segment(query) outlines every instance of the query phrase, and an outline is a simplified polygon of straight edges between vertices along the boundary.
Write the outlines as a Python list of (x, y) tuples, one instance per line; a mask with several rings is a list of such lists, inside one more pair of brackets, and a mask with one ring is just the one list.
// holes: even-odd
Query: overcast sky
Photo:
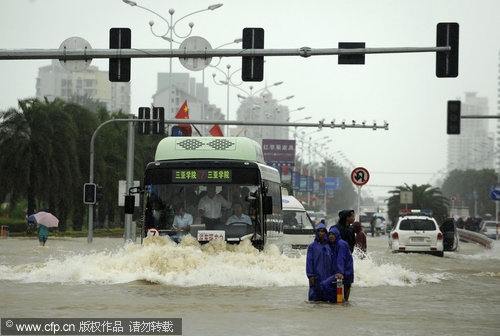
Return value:
[[(310, 115), (313, 120), (362, 121), (382, 123), (386, 120), (390, 124), (389, 131), (360, 129), (334, 130), (326, 129), (311, 136), (316, 139), (330, 137), (328, 155), (337, 156), (341, 150), (353, 165), (367, 168), (371, 172), (370, 182), (362, 189), (376, 196), (383, 195), (395, 185), (432, 183), (445, 172), (447, 160), (446, 100), (464, 98), (464, 92), (472, 91), (489, 98), (490, 115), (496, 113), (497, 101), (500, 37), (500, 1), (494, 0), (364, 0), (336, 1), (257, 0), (249, 1), (231, 0), (216, 10), (199, 13), (179, 22), (175, 28), (179, 34), (187, 34), (189, 21), (195, 22), (192, 35), (203, 36), (214, 48), (240, 37), (244, 27), (264, 27), (266, 48), (336, 48), (341, 41), (366, 42), (366, 47), (430, 47), (436, 44), (436, 23), (441, 22), (458, 22), (460, 26), (460, 65), (458, 78), (439, 79), (435, 77), (435, 53), (366, 55), (366, 65), (337, 65), (337, 56), (314, 56), (305, 59), (297, 56), (266, 57), (264, 83), (244, 83), (239, 87), (247, 90), (251, 84), (256, 90), (281, 80), (285, 84), (270, 89), (276, 99), (296, 96), (287, 102), (291, 111), (305, 105), (305, 110), (292, 113), (292, 121)], [(78, 1), (56, 0), (0, 0), (0, 49), (58, 48), (67, 37), (78, 36), (84, 38), (96, 49), (108, 48), (111, 27), (129, 27), (132, 31), (132, 48), (170, 48), (167, 42), (150, 34), (148, 22), (154, 20), (160, 34), (167, 28), (158, 17), (139, 8), (126, 5), (120, 0), (92, 0)], [(34, 96), (38, 68), (51, 63), (47, 60), (14, 61), (4, 60), (0, 62), (0, 111), (17, 106), (17, 100)], [(156, 89), (156, 73), (169, 71), (168, 59), (132, 59), (132, 112), (136, 113), (138, 106), (148, 106)], [(170, 1), (138, 0), (137, 3), (169, 18), (168, 9), (175, 8), (174, 20), (218, 2), (181, 0)], [(211, 69), (206, 71), (210, 102), (219, 106), (226, 113), (226, 88), (213, 85)], [(238, 105), (237, 88), (230, 89), (230, 115), (233, 120)], [(228, 63), (235, 69), (241, 68), (241, 58), (224, 58), (219, 65), (224, 69)], [(95, 59), (92, 64), (106, 71), (109, 62)], [(186, 71), (178, 60), (173, 60), (173, 72)], [(201, 82), (201, 72), (189, 73)], [(239, 83), (239, 73), (232, 78)], [(241, 48), (240, 44), (225, 48)]]

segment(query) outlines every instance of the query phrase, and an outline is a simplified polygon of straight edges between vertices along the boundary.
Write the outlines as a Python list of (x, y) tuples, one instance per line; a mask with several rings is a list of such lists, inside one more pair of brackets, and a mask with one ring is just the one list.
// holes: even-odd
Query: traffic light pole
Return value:
[(449, 52), (453, 49), (449, 46), (442, 46), (440, 47), (397, 47), (375, 48), (357, 48), (353, 49), (345, 48), (314, 48), (306, 47), (287, 49), (214, 49), (207, 50), (167, 49), (76, 49), (72, 50), (62, 49), (23, 49), (19, 50), (5, 49), (0, 49), (0, 60), (55, 59), (62, 61), (83, 60), (87, 61), (96, 58), (113, 58), (117, 59), (124, 58), (209, 58), (213, 57), (272, 56), (300, 56), (306, 58), (312, 56), (370, 54), (399, 53)]
[[(133, 184), (133, 168), (134, 142), (135, 138), (134, 129), (134, 123), (144, 121), (149, 122), (154, 120), (150, 119), (134, 119), (134, 115), (130, 114), (128, 119), (115, 119), (109, 120), (99, 125), (92, 135), (90, 145), (90, 166), (89, 183), (94, 183), (94, 145), (97, 134), (102, 127), (108, 124), (116, 122), (128, 122), (128, 133), (127, 156), (126, 184), (127, 188), (127, 192)], [(88, 243), (92, 243), (93, 238), (94, 204), (88, 204)], [(131, 223), (132, 215), (125, 215), (125, 236), (124, 238), (127, 242), (131, 237)]]
[[(134, 145), (135, 141), (134, 122), (133, 123), (134, 115), (129, 113), (128, 133), (127, 150), (127, 156), (126, 179), (126, 193), (128, 196), (128, 192), (133, 185), (134, 159)], [(133, 214), (129, 214), (125, 213), (125, 232), (124, 240), (127, 242), (131, 241), (134, 236), (135, 238), (135, 232), (132, 232), (132, 220)]]

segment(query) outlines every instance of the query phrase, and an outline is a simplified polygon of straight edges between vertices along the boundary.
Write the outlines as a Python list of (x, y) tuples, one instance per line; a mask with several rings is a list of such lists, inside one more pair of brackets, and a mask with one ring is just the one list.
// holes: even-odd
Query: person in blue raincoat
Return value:
[(326, 299), (331, 302), (337, 302), (336, 281), (338, 279), (343, 279), (344, 289), (344, 303), (349, 300), (351, 285), (354, 281), (354, 275), (353, 260), (349, 245), (347, 242), (342, 239), (339, 230), (335, 226), (330, 228), (328, 236), (328, 240), (331, 247), (331, 261), (330, 268), (331, 272), (329, 277), (322, 281), (321, 285), (321, 289)]
[(316, 236), (314, 241), (308, 246), (306, 262), (306, 274), (309, 280), (309, 301), (326, 301), (326, 299), (322, 292), (320, 284), (325, 279), (331, 274), (331, 248), (327, 241), (326, 236), (327, 230), (324, 224), (320, 223), (316, 228)]

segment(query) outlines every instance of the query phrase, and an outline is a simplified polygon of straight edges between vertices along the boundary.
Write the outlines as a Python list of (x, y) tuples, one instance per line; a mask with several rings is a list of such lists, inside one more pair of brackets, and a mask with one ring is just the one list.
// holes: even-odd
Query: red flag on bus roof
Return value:
[[(189, 119), (189, 112), (187, 104), (187, 100), (185, 100), (185, 101), (179, 110), (175, 117), (177, 119)], [(187, 124), (180, 124), (178, 126), (181, 131), (184, 135), (185, 136), (191, 136), (192, 132), (192, 130), (191, 125)]]
[(209, 131), (210, 134), (215, 137), (216, 136), (223, 136), (223, 133), (219, 125), (217, 124), (213, 126)]

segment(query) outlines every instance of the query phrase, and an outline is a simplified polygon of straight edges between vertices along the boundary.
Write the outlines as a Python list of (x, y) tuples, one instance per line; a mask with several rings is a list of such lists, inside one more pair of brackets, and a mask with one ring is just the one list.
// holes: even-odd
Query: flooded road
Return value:
[(387, 237), (368, 237), (369, 258), (361, 260), (355, 257), (355, 279), (349, 304), (340, 305), (307, 303), (308, 284), (305, 274), (305, 257), (303, 253), (281, 254), (274, 248), (261, 253), (249, 246), (206, 245), (202, 249), (193, 241), (186, 241), (180, 246), (158, 238), (143, 245), (124, 244), (122, 239), (95, 238), (92, 244), (87, 244), (86, 239), (57, 239), (50, 236), (46, 248), (39, 248), (36, 238), (16, 238), (0, 239), (0, 317), (67, 317), (90, 318), (94, 317), (183, 318), (183, 335), (321, 335), (342, 333), (348, 335), (497, 335), (500, 328), (500, 248), (498, 243), (489, 250), (477, 245), (462, 243), (459, 252), (445, 252), (444, 258), (417, 254), (392, 254), (388, 247)]

